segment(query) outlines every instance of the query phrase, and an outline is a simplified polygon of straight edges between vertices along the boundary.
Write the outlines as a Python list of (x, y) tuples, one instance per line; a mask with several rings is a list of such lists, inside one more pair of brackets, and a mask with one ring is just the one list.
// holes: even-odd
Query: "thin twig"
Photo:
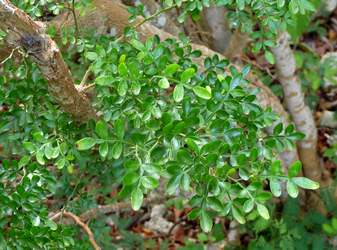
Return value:
[(0, 65), (2, 65), (7, 61), (13, 57), (14, 52), (20, 48), (21, 47), (17, 47), (13, 49), (12, 50), (9, 56), (6, 58), (1, 62), (0, 61)]
[(96, 84), (92, 84), (88, 86), (85, 86), (87, 80), (91, 72), (90, 66), (89, 66), (84, 75), (79, 85), (76, 86), (76, 88), (77, 88), (79, 92), (81, 92), (88, 89), (89, 88), (95, 85)]
[(95, 250), (101, 250), (94, 238), (93, 234), (91, 230), (88, 226), (88, 225), (81, 221), (80, 217), (79, 217), (72, 213), (67, 211), (62, 211), (60, 212), (59, 212), (50, 218), (51, 220), (55, 221), (64, 216), (71, 219), (79, 226), (80, 226), (87, 235), (92, 246)]
[(72, 192), (65, 202), (61, 210), (61, 212), (66, 211), (67, 206), (70, 201), (73, 197), (77, 189), (80, 182), (81, 181), (84, 174), (83, 172), (82, 174), (78, 180), (73, 190), (72, 191)]
[(86, 86), (81, 87), (83, 88), (79, 88), (80, 93), (81, 92), (84, 92), (93, 87), (97, 84), (94, 83), (92, 83)]
[[(175, 3), (174, 5), (164, 8), (158, 11), (152, 15), (149, 16), (145, 18), (141, 21), (132, 27), (133, 29), (137, 29), (138, 28), (145, 23), (155, 18), (163, 13), (168, 11), (178, 6)], [(115, 40), (117, 41), (115, 42), (119, 42), (125, 38), (125, 35), (123, 34)]]
[(91, 71), (90, 67), (89, 66), (85, 73), (80, 83), (80, 87), (81, 85), (83, 87), (87, 80), (89, 76)]
[(76, 44), (79, 36), (79, 29), (78, 22), (75, 10), (75, 0), (72, 0), (72, 4), (71, 11), (73, 15), (75, 27), (75, 38)]

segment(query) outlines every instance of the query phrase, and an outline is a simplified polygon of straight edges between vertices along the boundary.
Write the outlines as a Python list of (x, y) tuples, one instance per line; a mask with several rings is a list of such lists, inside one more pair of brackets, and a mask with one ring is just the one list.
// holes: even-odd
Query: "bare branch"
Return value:
[[(87, 221), (96, 217), (101, 214), (106, 214), (115, 212), (128, 209), (131, 209), (131, 205), (130, 202), (122, 202), (118, 203), (105, 205), (100, 205), (97, 207), (89, 210), (81, 214), (80, 217), (82, 221)], [(143, 207), (144, 206), (152, 204), (157, 204), (162, 202), (166, 200), (166, 198), (163, 194), (162, 196), (155, 196), (148, 198), (144, 199), (143, 203)]]
[(63, 216), (68, 218), (72, 220), (79, 226), (80, 226), (87, 235), (92, 246), (95, 250), (101, 250), (94, 238), (93, 234), (91, 230), (88, 226), (88, 225), (81, 221), (80, 217), (79, 217), (74, 214), (70, 212), (64, 211), (60, 211), (62, 212), (59, 212), (50, 218), (51, 220), (56, 221), (62, 218)]

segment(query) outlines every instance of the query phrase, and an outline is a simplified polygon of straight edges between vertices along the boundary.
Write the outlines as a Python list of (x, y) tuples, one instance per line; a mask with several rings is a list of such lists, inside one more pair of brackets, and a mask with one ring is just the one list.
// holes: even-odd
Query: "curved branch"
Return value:
[(56, 221), (63, 217), (63, 216), (68, 218), (72, 220), (79, 226), (80, 226), (87, 235), (92, 246), (95, 250), (101, 250), (101, 249), (96, 242), (94, 238), (93, 234), (91, 230), (79, 217), (74, 214), (70, 212), (64, 211), (60, 211), (62, 212), (59, 212), (50, 218), (51, 220)]
[(44, 33), (43, 29), (38, 23), (33, 21), (26, 13), (16, 7), (7, 0), (0, 0), (0, 28), (8, 34), (5, 41), (6, 45), (13, 49), (19, 47), (25, 50), (33, 61), (37, 64), (44, 78), (47, 79), (50, 92), (62, 109), (72, 115), (76, 120), (83, 121), (96, 117), (95, 111), (94, 111), (88, 98), (76, 90), (72, 76), (62, 57), (61, 53), (55, 42), (50, 37)]

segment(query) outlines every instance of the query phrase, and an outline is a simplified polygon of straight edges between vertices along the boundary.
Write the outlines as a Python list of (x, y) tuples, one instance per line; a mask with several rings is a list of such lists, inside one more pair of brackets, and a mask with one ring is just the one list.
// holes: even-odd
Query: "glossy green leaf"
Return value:
[(267, 61), (271, 64), (275, 64), (275, 59), (273, 54), (269, 51), (265, 51), (265, 57)]
[(104, 75), (100, 76), (95, 79), (95, 83), (100, 86), (111, 86), (113, 84), (114, 80), (112, 76), (107, 76)]
[(121, 76), (124, 77), (128, 75), (128, 71), (127, 67), (125, 63), (120, 63), (118, 67), (118, 71)]
[(138, 211), (141, 207), (143, 200), (143, 194), (141, 190), (137, 188), (138, 189), (134, 189), (131, 194), (131, 205), (133, 210)]
[(257, 210), (261, 217), (262, 217), (267, 220), (270, 218), (269, 212), (267, 208), (262, 204), (257, 204)]
[(195, 75), (195, 69), (193, 68), (189, 68), (185, 70), (181, 75), (181, 81), (182, 83), (186, 83), (190, 81), (189, 80)]
[(181, 84), (179, 84), (175, 86), (173, 93), (173, 98), (175, 102), (181, 102), (183, 100), (184, 96), (184, 86)]
[(131, 185), (135, 183), (139, 180), (139, 174), (136, 172), (130, 172), (126, 174), (123, 178), (123, 184), (127, 186)]
[(287, 191), (290, 197), (291, 196), (292, 198), (296, 198), (298, 195), (299, 191), (297, 187), (292, 181), (288, 181), (287, 184)]
[(87, 52), (85, 55), (88, 60), (93, 61), (97, 59), (98, 57), (97, 53), (93, 52)]
[(105, 158), (108, 154), (109, 148), (109, 144), (106, 142), (102, 143), (99, 147), (99, 153), (102, 158)]
[(190, 177), (189, 175), (185, 173), (185, 174), (182, 175), (181, 180), (181, 186), (184, 191), (189, 191), (190, 185)]
[(116, 142), (112, 147), (112, 157), (115, 159), (119, 159), (122, 153), (123, 149), (123, 144), (119, 142)]
[(104, 139), (108, 139), (109, 135), (108, 130), (108, 126), (106, 122), (102, 120), (99, 120), (96, 124), (95, 131), (100, 138)]
[(291, 181), (298, 186), (305, 189), (309, 189), (314, 190), (319, 188), (319, 183), (311, 180), (305, 177), (293, 177), (295, 178), (291, 178)]
[(25, 141), (24, 143), (23, 141), (23, 146), (25, 149), (31, 153), (32, 153), (36, 150), (36, 146), (31, 142)]
[(39, 164), (43, 165), (45, 164), (44, 155), (44, 151), (40, 149), (40, 150), (37, 151), (36, 155), (36, 159)]
[(49, 230), (56, 231), (58, 227), (58, 226), (55, 222), (49, 219), (47, 220), (46, 220), (45, 224), (47, 224), (45, 225), (51, 229)]
[(264, 191), (263, 192), (259, 192), (256, 196), (255, 199), (260, 202), (264, 202), (270, 200), (272, 198), (272, 194), (270, 192)]
[(180, 67), (180, 65), (178, 64), (170, 64), (168, 65), (167, 65), (164, 71), (164, 74), (167, 76), (172, 76)]
[(127, 92), (128, 88), (128, 85), (126, 81), (120, 81), (117, 86), (117, 91), (120, 96), (125, 96)]
[(193, 88), (194, 93), (199, 97), (203, 99), (209, 100), (210, 98), (211, 100), (212, 94), (211, 89), (206, 87), (206, 88), (199, 86), (197, 86)]
[(159, 183), (159, 181), (155, 178), (151, 176), (146, 176), (142, 177), (142, 184), (145, 188), (149, 189), (153, 189), (157, 187), (158, 187)]
[(170, 84), (167, 78), (163, 77), (165, 78), (161, 78), (158, 83), (158, 86), (163, 89), (166, 89), (170, 87)]
[(200, 218), (200, 225), (203, 231), (207, 233), (211, 231), (213, 226), (213, 222), (211, 218), (207, 212), (208, 211), (202, 210), (201, 209)]
[(207, 205), (212, 209), (216, 211), (221, 213), (222, 212), (224, 211), (224, 208), (222, 204), (218, 198), (214, 197), (208, 197), (207, 200)]
[(61, 158), (55, 163), (58, 169), (63, 169), (66, 163), (66, 159), (65, 158)]
[(280, 182), (276, 179), (275, 178), (271, 178), (269, 183), (270, 189), (272, 193), (275, 197), (280, 197), (281, 195), (281, 186)]
[(29, 163), (30, 159), (31, 158), (27, 155), (26, 155), (24, 156), (20, 159), (20, 160), (18, 164), (19, 168), (21, 168), (25, 166)]
[(166, 192), (170, 195), (174, 194), (178, 189), (181, 177), (181, 175), (176, 175), (171, 177), (167, 184)]
[(188, 214), (188, 216), (187, 214), (188, 219), (193, 220), (197, 218), (200, 214), (201, 213), (201, 209), (199, 208), (193, 208)]
[(248, 213), (252, 211), (254, 207), (255, 202), (253, 201), (255, 200), (249, 199), (247, 200), (246, 200), (243, 206), (243, 211), (246, 213)]
[(124, 120), (120, 118), (121, 119), (117, 119), (114, 123), (114, 128), (117, 138), (121, 140), (122, 139), (124, 138), (125, 132), (125, 122)]
[(131, 86), (131, 90), (134, 95), (139, 95), (139, 94), (141, 90), (141, 86), (139, 82), (135, 81), (133, 82), (132, 82)]
[(283, 130), (283, 125), (284, 124), (280, 123), (276, 125), (273, 130), (273, 134), (275, 135), (279, 135)]
[(130, 42), (132, 46), (136, 48), (136, 49), (141, 51), (145, 51), (146, 49), (143, 43), (138, 40), (134, 39), (133, 38)]
[(246, 221), (242, 214), (240, 210), (239, 210), (234, 206), (232, 206), (232, 214), (235, 220), (236, 220), (241, 224), (245, 224), (246, 222)]
[(82, 151), (87, 150), (95, 146), (96, 145), (96, 141), (95, 139), (90, 137), (85, 137), (87, 138), (84, 138), (76, 142), (77, 149)]
[(297, 161), (291, 165), (288, 171), (288, 175), (289, 177), (293, 177), (297, 176), (300, 172), (302, 167), (302, 165), (300, 161)]
[(40, 225), (41, 221), (40, 217), (39, 216), (35, 216), (32, 220), (32, 222), (33, 226), (38, 227)]

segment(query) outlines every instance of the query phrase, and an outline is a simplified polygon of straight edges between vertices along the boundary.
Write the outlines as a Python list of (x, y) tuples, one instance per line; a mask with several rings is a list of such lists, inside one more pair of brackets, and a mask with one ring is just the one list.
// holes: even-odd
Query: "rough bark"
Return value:
[(86, 96), (78, 92), (76, 88), (71, 74), (63, 59), (60, 51), (55, 42), (44, 33), (43, 29), (38, 23), (33, 21), (27, 14), (13, 5), (7, 0), (0, 0), (0, 28), (8, 34), (5, 42), (7, 46), (13, 49), (18, 47), (24, 49), (30, 57), (38, 66), (45, 79), (47, 79), (50, 92), (60, 106), (77, 120), (84, 121), (95, 117), (95, 112)]
[(298, 143), (300, 158), (302, 162), (305, 176), (317, 181), (321, 181), (322, 172), (317, 154), (317, 131), (314, 119), (312, 113), (309, 108), (305, 103), (304, 96), (299, 82), (296, 75), (296, 67), (294, 55), (289, 43), (289, 35), (286, 33), (281, 33), (279, 37), (277, 45), (273, 50), (276, 61), (277, 74), (278, 78), (283, 88), (285, 97), (285, 104), (296, 126), (297, 130), (305, 134), (306, 138)]
[(219, 7), (213, 6), (205, 9), (204, 8), (202, 21), (205, 30), (209, 32), (211, 40), (210, 42), (212, 49), (226, 56), (227, 58), (232, 59), (240, 58), (251, 39), (250, 39), (248, 34), (240, 32), (238, 29), (233, 32), (231, 32), (230, 26), (226, 17), (226, 9), (223, 7)]

